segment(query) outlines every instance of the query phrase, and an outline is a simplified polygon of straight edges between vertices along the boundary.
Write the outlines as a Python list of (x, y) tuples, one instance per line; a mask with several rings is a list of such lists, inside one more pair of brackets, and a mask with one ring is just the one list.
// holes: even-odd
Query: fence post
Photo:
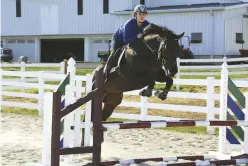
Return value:
[(2, 83), (3, 75), (2, 77), (3, 73), (2, 75), (2, 69), (0, 69), (0, 113), (2, 110), (2, 100), (3, 102), (2, 93), (3, 89), (2, 88)]
[(43, 110), (44, 104), (44, 83), (45, 85), (44, 76), (44, 71), (40, 71), (39, 74), (39, 79), (38, 77), (39, 81), (38, 79), (39, 83), (39, 87), (38, 89), (39, 93), (38, 91), (39, 97), (38, 96), (39, 100), (38, 98), (39, 103), (39, 108), (38, 112), (39, 116), (43, 116), (44, 114), (44, 108)]
[[(176, 75), (176, 78), (179, 80), (180, 78), (180, 58), (177, 58), (177, 62), (178, 72)], [(176, 86), (176, 90), (180, 90), (180, 86), (178, 83)], [(178, 82), (179, 82), (179, 81), (178, 81)]]
[(63, 61), (61, 62), (60, 63), (60, 73), (65, 74), (67, 73), (64, 73), (65, 69), (64, 66), (65, 68), (64, 61)]
[(76, 75), (75, 77), (76, 71), (75, 63), (76, 65), (76, 63), (74, 59), (72, 58), (70, 58), (68, 62), (67, 73), (70, 73), (70, 86), (71, 84), (74, 88), (76, 85), (76, 81), (75, 83), (76, 79)]
[[(207, 77), (207, 120), (214, 120), (215, 118), (214, 107), (215, 101), (213, 97), (214, 93), (214, 77)], [(211, 135), (215, 134), (215, 128), (210, 126), (207, 127), (207, 133), (209, 134), (213, 134)]]
[(223, 63), (227, 63), (227, 58), (225, 57), (223, 57)]
[(140, 103), (141, 105), (140, 106), (141, 110), (140, 108), (141, 112), (141, 114), (140, 117), (141, 115), (140, 119), (142, 120), (146, 120), (147, 118), (148, 113), (147, 102), (148, 102), (147, 97), (145, 97), (141, 96), (140, 99), (141, 99)]
[[(220, 111), (219, 120), (227, 120), (227, 102), (228, 84), (228, 75), (227, 64), (225, 61), (222, 65), (221, 75), (220, 90)], [(226, 127), (224, 126), (220, 127), (219, 128), (219, 153), (224, 154), (226, 150)]]
[(53, 97), (54, 94), (51, 92), (46, 92), (44, 95), (44, 102), (46, 103), (44, 107), (44, 109), (47, 111), (44, 111), (43, 122), (43, 134), (42, 138), (43, 142), (42, 155), (42, 165), (50, 165), (51, 163), (51, 145), (52, 139), (51, 141), (52, 131), (52, 120), (53, 106), (54, 102)]
[[(85, 110), (85, 123), (84, 127), (85, 125), (84, 138), (84, 146), (90, 146), (90, 142), (91, 128), (92, 124), (91, 126), (91, 110), (92, 112), (91, 105), (92, 101), (90, 99), (90, 101), (86, 103)], [(86, 95), (90, 92), (92, 91), (92, 75), (88, 74), (86, 76)]]
[[(246, 153), (247, 155), (248, 151), (248, 127), (244, 127), (244, 148), (242, 153)], [(248, 121), (248, 93), (243, 94), (245, 95), (245, 106), (244, 110), (245, 116), (245, 121)]]
[[(74, 112), (72, 112), (68, 114), (64, 117), (64, 133), (63, 131), (64, 138), (64, 142), (63, 147), (66, 148), (73, 147), (73, 131), (71, 127), (73, 125), (74, 125), (73, 121)], [(76, 88), (70, 85), (66, 85), (65, 96), (65, 107), (74, 102), (73, 100), (74, 96), (73, 88)], [(65, 163), (70, 163), (72, 160), (72, 155), (66, 155), (68, 156), (64, 156)]]
[[(25, 62), (21, 62), (21, 72), (25, 72)], [(25, 82), (25, 76), (22, 75), (20, 79), (21, 82)], [(25, 93), (25, 89), (23, 86), (21, 89), (22, 94), (23, 93)]]
[(63, 74), (67, 74), (67, 60), (65, 60), (61, 62), (60, 65), (60, 72)]
[[(70, 104), (74, 102), (75, 102), (76, 90), (76, 74), (75, 76), (76, 70), (75, 65), (76, 63), (74, 59), (72, 58), (70, 58), (68, 62), (67, 71), (67, 73), (70, 73), (70, 81), (68, 85), (66, 86), (65, 97), (65, 107)], [(74, 142), (73, 141), (74, 132), (71, 127), (72, 126), (75, 124), (75, 118), (74, 120), (75, 112), (73, 111), (64, 117), (64, 134), (63, 132), (64, 138), (64, 147), (72, 147)], [(72, 161), (72, 155), (67, 155), (69, 156), (65, 157), (65, 163), (68, 163)]]
[[(79, 107), (77, 110), (75, 110), (74, 128), (74, 145), (75, 147), (79, 147), (80, 145), (80, 141), (81, 135), (80, 137), (81, 121), (81, 111)], [(80, 98), (82, 96), (82, 92), (81, 87), (82, 89), (82, 84), (81, 80), (76, 80), (76, 94), (75, 98), (76, 100)]]

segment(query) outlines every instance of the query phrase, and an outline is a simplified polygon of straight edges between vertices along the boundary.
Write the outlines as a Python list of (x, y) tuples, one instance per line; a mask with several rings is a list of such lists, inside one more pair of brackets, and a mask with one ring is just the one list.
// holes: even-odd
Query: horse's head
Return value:
[(177, 72), (177, 68), (176, 59), (179, 57), (181, 48), (180, 47), (178, 40), (184, 35), (184, 31), (183, 33), (178, 35), (166, 27), (162, 27), (154, 24), (149, 24), (144, 30), (144, 39), (148, 46), (150, 46), (152, 49), (157, 51), (157, 55), (160, 60), (162, 60), (162, 62), (164, 66), (169, 73), (170, 76), (174, 76)]

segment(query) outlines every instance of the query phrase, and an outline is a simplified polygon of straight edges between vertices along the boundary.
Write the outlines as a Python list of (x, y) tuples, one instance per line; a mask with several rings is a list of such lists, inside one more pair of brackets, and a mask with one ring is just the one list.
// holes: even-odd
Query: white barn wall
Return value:
[(209, 3), (232, 3), (239, 2), (239, 0), (166, 0), (168, 1), (162, 0), (145, 0), (146, 5), (149, 7), (154, 7), (170, 5), (190, 5), (194, 4)]
[(3, 36), (12, 36), (17, 35), (15, 36), (24, 35), (34, 35), (38, 34), (38, 30), (40, 26), (40, 23), (38, 18), (37, 20), (37, 15), (39, 10), (38, 5), (39, 4), (34, 1), (27, 0), (23, 0), (21, 4), (22, 12), (22, 17), (16, 17), (16, 5), (15, 0), (2, 0), (1, 3), (1, 17), (1, 22), (3, 26), (2, 25), (1, 34)]
[(241, 1), (238, 0), (189, 0), (189, 4), (193, 4), (206, 3), (236, 3)]
[[(103, 14), (103, 1), (95, 0), (84, 0), (83, 9), (83, 15), (77, 15), (77, 1), (59, 0), (22, 0), (21, 6), (22, 8), (21, 17), (16, 17), (15, 12), (15, 0), (2, 0), (1, 11), (1, 15), (4, 15), (6, 17), (2, 17), (2, 21), (6, 25), (2, 27), (2, 36), (14, 36), (37, 35), (47, 35), (82, 34), (97, 34), (112, 33), (114, 30), (115, 20), (115, 16), (110, 14)], [(51, 5), (58, 9), (58, 21), (55, 18), (49, 22), (54, 23), (54, 20), (56, 20), (58, 25), (55, 25), (60, 29), (51, 32), (47, 31), (55, 26), (52, 24), (49, 26), (48, 18), (53, 16), (55, 12), (51, 12), (50, 15), (46, 13), (46, 10), (44, 10), (45, 18), (41, 15), (43, 7), (48, 7), (46, 6)], [(127, 5), (121, 5), (129, 8), (133, 5), (131, 0)], [(113, 6), (111, 3), (110, 6), (113, 11)], [(41, 23), (43, 23), (44, 27)]]
[(248, 18), (245, 18), (244, 21), (244, 31), (245, 29), (244, 36), (245, 42), (243, 46), (243, 49), (248, 49)]
[(213, 53), (215, 55), (224, 55), (224, 30), (223, 32), (224, 26), (224, 20), (223, 22), (224, 18), (223, 11), (215, 11), (213, 12), (214, 22), (214, 30), (213, 34), (214, 32), (213, 49), (214, 50)]
[(120, 11), (133, 8), (133, 4), (134, 0), (109, 0), (109, 12), (112, 13), (116, 11)]
[[(236, 43), (236, 33), (242, 33), (242, 28), (243, 16), (240, 14), (247, 12), (247, 8), (240, 8), (236, 9), (226, 10), (227, 11), (223, 12), (224, 18), (228, 18), (232, 17), (236, 15), (238, 15), (240, 16), (230, 19), (229, 18), (226, 22), (226, 32), (225, 36), (226, 36), (224, 44), (225, 44), (226, 48), (226, 55), (239, 55), (239, 49), (243, 48), (242, 47), (242, 44)], [(244, 38), (245, 42), (248, 42), (248, 38)], [(247, 28), (246, 31), (248, 31)]]

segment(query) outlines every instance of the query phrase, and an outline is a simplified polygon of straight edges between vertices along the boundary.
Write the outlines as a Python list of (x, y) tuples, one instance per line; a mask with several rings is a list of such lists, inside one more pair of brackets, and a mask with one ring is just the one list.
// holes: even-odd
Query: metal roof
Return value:
[[(248, 5), (248, 2), (239, 2), (235, 3), (209, 3), (201, 4), (183, 5), (179, 5), (165, 6), (153, 7), (149, 7), (147, 8), (150, 14), (151, 13), (155, 13), (152, 11), (161, 12), (180, 11), (188, 11), (205, 10), (223, 10), (228, 7), (243, 6), (244, 4), (244, 6)], [(126, 9), (128, 10), (116, 11), (115, 14), (122, 14), (129, 13), (134, 10), (130, 9)]]

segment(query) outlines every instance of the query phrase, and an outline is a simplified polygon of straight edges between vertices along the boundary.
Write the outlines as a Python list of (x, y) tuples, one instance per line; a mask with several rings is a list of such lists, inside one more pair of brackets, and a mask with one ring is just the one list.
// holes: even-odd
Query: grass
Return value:
[[(202, 119), (206, 119), (206, 114), (202, 113), (194, 113), (178, 111), (168, 110), (163, 110), (149, 109), (148, 113), (149, 115), (160, 116), (174, 117), (181, 118), (201, 120)], [(188, 105), (189, 103), (193, 106), (206, 106), (206, 100), (189, 99), (169, 98), (165, 101), (162, 101), (155, 97), (152, 97), (148, 99), (149, 102), (158, 103), (184, 105)], [(162, 128), (165, 130), (187, 133), (207, 134), (206, 127), (173, 127), (169, 128)], [(30, 109), (19, 108), (7, 107), (3, 107), (2, 112), (7, 113), (11, 113), (27, 115), (32, 115), (37, 116), (38, 114), (36, 110)], [(206, 93), (206, 86), (188, 86), (180, 86), (179, 92), (205, 93)], [(21, 101), (27, 103), (37, 103), (38, 101), (34, 99), (23, 98), (17, 97), (11, 97), (3, 96), (3, 101)], [(140, 113), (140, 109), (128, 107), (117, 107), (116, 112), (138, 114)], [(40, 68), (28, 67), (25, 71), (36, 71), (55, 70), (59, 70), (59, 67)], [(76, 72), (77, 75), (82, 75), (91, 74), (93, 71), (93, 69), (77, 69)], [(137, 96), (127, 95), (129, 96), (125, 96), (123, 100), (128, 101), (139, 101), (141, 97)], [(200, 79), (204, 79), (208, 76), (181, 76), (181, 78)], [(38, 94), (38, 88), (31, 89), (26, 89), (25, 92), (30, 93)], [(10, 68), (3, 68), (4, 70), (15, 71), (20, 71), (20, 68), (16, 67), (12, 67)], [(46, 84), (58, 85), (60, 81), (46, 81)], [(231, 75), (230, 78), (244, 78), (245, 75)], [(156, 85), (154, 89), (163, 89), (165, 85)], [(122, 121), (126, 119), (120, 119), (112, 118), (108, 121)], [(243, 92), (248, 92), (248, 88), (239, 88)], [(220, 92), (220, 88), (215, 86), (215, 92), (218, 93)], [(177, 86), (173, 85), (171, 91), (176, 91), (176, 87)], [(219, 102), (215, 102), (215, 107), (219, 107)], [(20, 92), (20, 90), (8, 90), (14, 92)], [(203, 72), (218, 71), (218, 70), (209, 70)], [(218, 80), (221, 76), (213, 76)], [(19, 78), (17, 77), (3, 77), (6, 78)], [(186, 72), (193, 72), (191, 71), (183, 70)], [(217, 129), (216, 132), (217, 134)]]

